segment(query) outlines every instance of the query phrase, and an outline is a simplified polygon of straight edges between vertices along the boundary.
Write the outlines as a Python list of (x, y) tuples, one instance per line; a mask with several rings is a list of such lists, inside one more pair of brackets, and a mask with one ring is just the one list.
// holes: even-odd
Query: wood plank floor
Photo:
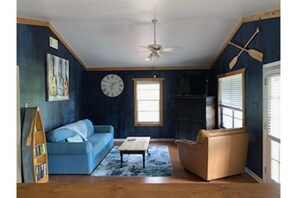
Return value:
[(129, 197), (150, 198), (161, 198), (166, 197), (175, 198), (186, 197), (192, 198), (196, 197), (205, 198), (248, 198), (280, 198), (280, 185), (275, 184), (243, 183), (229, 183), (225, 184), (219, 183), (214, 183), (182, 184), (178, 183), (170, 184), (155, 184), (115, 183), (75, 183), (59, 184), (55, 183), (43, 185), (24, 183), (19, 183), (17, 186), (17, 198), (53, 198), (98, 198), (96, 197), (105, 198), (125, 198)]
[[(49, 183), (202, 183), (200, 182), (207, 183), (256, 183), (258, 182), (246, 173), (230, 177), (214, 180), (207, 182), (201, 178), (184, 169), (180, 164), (178, 152), (176, 145), (172, 142), (150, 142), (150, 145), (164, 145), (168, 146), (171, 160), (172, 168), (172, 176), (168, 177), (100, 177), (85, 175), (49, 175)], [(122, 142), (115, 142), (115, 145), (120, 145)]]

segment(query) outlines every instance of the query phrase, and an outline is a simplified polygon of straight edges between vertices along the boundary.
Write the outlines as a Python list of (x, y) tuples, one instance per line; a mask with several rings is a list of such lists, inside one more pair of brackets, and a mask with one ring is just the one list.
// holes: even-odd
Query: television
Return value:
[(186, 75), (178, 77), (177, 84), (176, 92), (176, 96), (207, 96), (208, 83), (208, 79), (206, 75)]

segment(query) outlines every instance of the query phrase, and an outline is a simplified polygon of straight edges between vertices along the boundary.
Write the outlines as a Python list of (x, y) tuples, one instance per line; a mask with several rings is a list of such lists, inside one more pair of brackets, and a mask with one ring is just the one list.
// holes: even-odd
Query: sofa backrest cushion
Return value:
[(46, 134), (47, 140), (49, 142), (65, 142), (67, 138), (69, 138), (75, 136), (77, 133), (71, 130), (65, 129), (61, 129), (57, 128), (59, 129), (55, 129), (51, 131)]
[(207, 130), (201, 129), (198, 134), (196, 141), (197, 142), (201, 144), (203, 144), (206, 138), (209, 137), (221, 136), (228, 135), (243, 133), (247, 132), (246, 126), (241, 128), (225, 129), (221, 129)]
[(88, 119), (87, 119), (82, 120), (86, 123), (87, 129), (87, 137), (88, 137), (94, 134), (94, 127), (92, 122)]
[[(58, 128), (51, 131), (47, 133), (47, 141), (52, 142), (66, 142), (66, 139), (74, 136), (78, 134), (75, 130), (71, 130), (71, 127), (67, 128), (68, 127), (64, 128), (64, 126), (62, 126)], [(94, 134), (94, 127), (92, 123), (89, 119), (85, 119), (80, 121), (78, 121), (67, 125), (75, 126), (75, 124), (79, 122), (79, 123), (84, 122), (87, 129), (87, 137), (88, 137)]]

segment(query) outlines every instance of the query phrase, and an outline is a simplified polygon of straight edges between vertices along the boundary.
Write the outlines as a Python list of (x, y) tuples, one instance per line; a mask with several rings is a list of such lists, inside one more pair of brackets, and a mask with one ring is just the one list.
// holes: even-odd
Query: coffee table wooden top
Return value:
[(120, 147), (119, 148), (120, 151), (147, 151), (148, 149), (150, 138), (151, 137), (127, 137)]

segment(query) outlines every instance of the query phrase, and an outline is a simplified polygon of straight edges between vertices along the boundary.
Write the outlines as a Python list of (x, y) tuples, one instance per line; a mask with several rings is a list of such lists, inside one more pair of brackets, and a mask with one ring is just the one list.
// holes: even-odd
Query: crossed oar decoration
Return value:
[(260, 62), (262, 62), (263, 58), (263, 53), (254, 49), (246, 49), (247, 47), (256, 35), (260, 32), (259, 28), (257, 28), (253, 35), (251, 37), (245, 45), (246, 46), (242, 47), (233, 43), (231, 41), (228, 43), (242, 50), (231, 60), (229, 64), (229, 68), (232, 69), (235, 65), (237, 62), (239, 57), (243, 51), (247, 52), (251, 57), (259, 61)]

